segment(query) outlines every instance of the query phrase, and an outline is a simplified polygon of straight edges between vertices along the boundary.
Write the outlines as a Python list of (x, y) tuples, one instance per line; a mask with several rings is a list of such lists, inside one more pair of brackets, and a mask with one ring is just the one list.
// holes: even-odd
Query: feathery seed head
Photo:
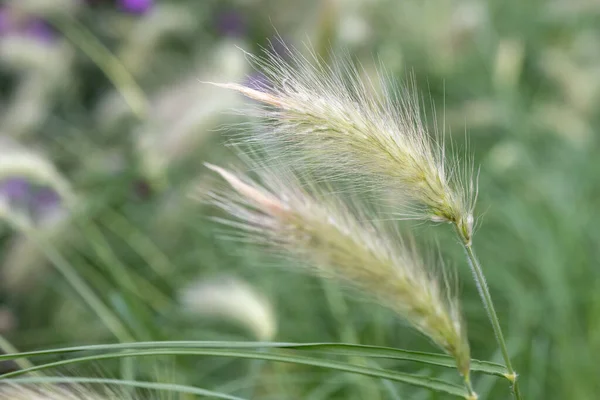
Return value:
[(259, 341), (268, 341), (273, 340), (277, 332), (277, 320), (274, 309), (268, 299), (254, 288), (245, 282), (230, 276), (228, 279), (210, 280), (203, 280), (194, 283), (180, 292), (180, 303), (191, 313), (202, 316), (213, 316), (236, 321), (250, 330)]
[(464, 325), (460, 315), (457, 302), (449, 297), (427, 270), (423, 262), (414, 252), (402, 245), (401, 238), (382, 235), (383, 227), (354, 216), (347, 207), (318, 192), (315, 188), (303, 188), (294, 174), (280, 166), (276, 174), (267, 170), (258, 172), (261, 183), (213, 165), (207, 166), (221, 175), (234, 190), (210, 193), (213, 203), (231, 215), (232, 219), (226, 223), (247, 233), (248, 238), (269, 246), (278, 254), (309, 265), (309, 270), (324, 276), (338, 278), (360, 289), (405, 319), (455, 358), (459, 369), (463, 375), (468, 376), (470, 354)]
[(402, 97), (387, 90), (380, 96), (375, 95), (372, 82), (362, 82), (357, 70), (346, 61), (337, 61), (334, 67), (325, 66), (316, 56), (310, 61), (288, 49), (293, 61), (288, 61), (273, 52), (266, 52), (266, 58), (250, 57), (269, 81), (257, 90), (234, 83), (216, 84), (221, 87), (234, 90), (261, 103), (254, 113), (266, 123), (258, 137), (264, 144), (282, 146), (295, 161), (316, 165), (320, 173), (329, 174), (330, 178), (347, 177), (351, 173), (369, 176), (367, 184), (390, 190), (419, 208), (408, 217), (455, 223), (467, 243), (471, 240), (476, 189), (467, 170), (463, 180), (456, 165), (449, 165), (443, 145), (428, 133), (422, 121), (414, 90), (406, 90)]

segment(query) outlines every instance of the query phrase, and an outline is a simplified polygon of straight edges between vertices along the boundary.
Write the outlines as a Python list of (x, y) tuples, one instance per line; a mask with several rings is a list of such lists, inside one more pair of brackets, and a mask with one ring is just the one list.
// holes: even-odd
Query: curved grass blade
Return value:
[[(81, 346), (37, 351), (15, 354), (8, 354), (0, 355), (0, 360), (7, 360), (25, 357), (31, 357), (43, 355), (73, 353), (71, 352), (146, 349), (258, 349), (271, 348), (321, 352), (327, 354), (359, 356), (373, 358), (382, 358), (408, 361), (450, 368), (456, 368), (455, 362), (453, 358), (444, 354), (418, 352), (386, 347), (338, 343), (296, 343), (274, 342), (198, 341), (162, 341), (158, 342), (142, 342)], [(503, 365), (485, 361), (471, 360), (471, 370), (487, 374), (505, 377), (506, 369)]]
[(463, 398), (468, 398), (468, 394), (463, 387), (437, 379), (393, 371), (362, 366), (358, 366), (343, 362), (327, 360), (312, 357), (267, 353), (259, 350), (225, 349), (192, 349), (178, 350), (167, 349), (161, 350), (126, 351), (81, 357), (48, 363), (25, 369), (8, 373), (0, 376), (0, 379), (22, 375), (27, 373), (71, 364), (129, 357), (176, 355), (188, 356), (193, 355), (228, 357), (251, 359), (260, 359), (269, 361), (299, 364), (359, 374), (377, 378), (387, 379), (444, 393)]
[(41, 383), (46, 384), (59, 384), (64, 383), (71, 384), (75, 383), (113, 385), (122, 386), (161, 391), (165, 391), (205, 396), (209, 396), (213, 398), (232, 400), (246, 400), (243, 398), (219, 392), (198, 388), (191, 386), (174, 384), (127, 380), (98, 378), (68, 377), (41, 377), (31, 378), (27, 378), (14, 378), (1, 381), (9, 384), (37, 384)]

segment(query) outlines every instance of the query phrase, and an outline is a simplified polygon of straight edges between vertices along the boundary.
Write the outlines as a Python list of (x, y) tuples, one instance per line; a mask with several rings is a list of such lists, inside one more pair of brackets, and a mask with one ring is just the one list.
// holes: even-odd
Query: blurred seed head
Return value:
[(51, 162), (40, 155), (20, 148), (7, 140), (0, 139), (0, 143), (5, 144), (0, 151), (0, 204), (2, 204), (2, 213), (0, 217), (19, 225), (31, 226), (47, 224), (60, 219), (73, 204), (75, 197), (68, 183), (56, 169)]
[(215, 280), (201, 280), (182, 290), (180, 294), (180, 302), (188, 312), (201, 316), (216, 317), (237, 322), (249, 330), (260, 341), (272, 341), (277, 333), (277, 322), (275, 313), (271, 304), (266, 297), (247, 283), (232, 277)]
[(0, 55), (2, 58), (1, 62), (3, 66), (17, 70), (21, 69), (30, 70), (40, 70), (44, 71), (53, 70), (67, 60), (59, 60), (60, 56), (65, 57), (67, 53), (61, 43), (53, 41), (48, 37), (24, 35), (8, 35), (0, 38)]
[(139, 156), (144, 174), (153, 182), (160, 181), (170, 167), (175, 163), (180, 162), (189, 156), (211, 137), (220, 118), (220, 111), (227, 109), (236, 98), (229, 96), (223, 96), (214, 91), (207, 90), (197, 83), (196, 78), (191, 77), (157, 94), (151, 104), (152, 116), (136, 131), (136, 149)]
[(46, 264), (43, 256), (38, 247), (26, 233), (35, 228), (36, 234), (55, 242), (63, 238), (68, 226), (69, 216), (74, 210), (77, 204), (75, 196), (68, 181), (64, 178), (51, 162), (41, 155), (22, 148), (7, 139), (0, 137), (0, 219), (24, 234), (15, 236), (3, 254), (0, 280), (3, 288), (12, 292), (23, 292), (30, 288), (35, 279)]
[(10, 22), (4, 29), (2, 34), (2, 14), (0, 14), (0, 66), (18, 74), (18, 78), (13, 91), (0, 117), (4, 131), (16, 136), (31, 132), (43, 122), (58, 90), (64, 89), (71, 66), (74, 54), (72, 46), (56, 37), (53, 31), (40, 18), (33, 19), (22, 28), (23, 22)]
[(43, 385), (45, 386), (0, 384), (0, 400), (100, 400), (106, 398), (103, 396), (98, 396), (97, 394), (79, 389), (75, 391), (71, 389), (58, 386)]
[(265, 52), (265, 58), (250, 56), (257, 67), (268, 79), (268, 83), (257, 89), (233, 83), (217, 84), (217, 86), (235, 90), (262, 104), (247, 113), (260, 117), (263, 124), (256, 137), (251, 138), (267, 145), (282, 147), (294, 163), (314, 168), (331, 179), (354, 177), (354, 186), (391, 190), (398, 197), (402, 197), (410, 206), (405, 208), (406, 217), (454, 223), (467, 242), (471, 240), (476, 187), (472, 177), (473, 163), (461, 163), (446, 156), (443, 142), (430, 135), (422, 121), (414, 88), (407, 89), (400, 95), (387, 89), (382, 97), (374, 95), (373, 83), (361, 81), (358, 71), (345, 60), (338, 60), (333, 67), (325, 66), (315, 55), (313, 62), (289, 49), (291, 62), (272, 52)]
[(147, 61), (160, 57), (158, 50), (160, 43), (173, 37), (185, 37), (197, 29), (200, 20), (183, 5), (169, 2), (160, 2), (153, 5), (151, 12), (145, 14), (143, 18), (138, 18), (133, 21), (130, 29), (123, 39), (123, 43), (118, 54), (124, 65), (134, 76), (142, 76), (154, 64)]
[(386, 234), (387, 226), (370, 222), (365, 218), (357, 218), (347, 207), (315, 189), (302, 188), (296, 175), (280, 166), (257, 172), (262, 183), (210, 164), (206, 165), (226, 180), (233, 190), (210, 193), (213, 203), (229, 214), (231, 219), (222, 222), (237, 229), (242, 238), (267, 246), (278, 255), (297, 263), (306, 264), (308, 270), (323, 276), (336, 278), (355, 286), (404, 318), (456, 359), (460, 372), (467, 375), (469, 370), (469, 349), (465, 329), (457, 303), (431, 274), (415, 251), (404, 245), (401, 237), (395, 234)]
[(24, 70), (51, 70), (58, 63), (57, 54), (62, 52), (56, 33), (44, 19), (28, 11), (26, 7), (21, 8), (21, 3), (13, 2), (8, 5), (0, 6), (0, 61), (3, 66), (22, 72)]
[[(198, 73), (194, 73), (156, 93), (151, 99), (151, 109), (148, 120), (137, 129), (135, 138), (136, 149), (140, 159), (143, 172), (153, 182), (163, 181), (168, 169), (176, 163), (188, 160), (190, 156), (195, 156), (197, 150), (215, 134), (216, 128), (221, 120), (223, 111), (229, 108), (240, 99), (233, 92), (229, 93), (198, 83)], [(244, 75), (246, 68), (241, 52), (235, 47), (235, 43), (229, 42), (221, 46), (212, 54), (214, 64), (212, 69), (201, 73), (205, 77), (233, 77), (237, 80)]]
[(65, 14), (70, 15), (77, 11), (77, 10), (81, 4), (81, 0), (8, 0), (6, 3), (13, 11), (21, 14), (39, 17), (53, 16), (58, 15), (63, 15)]
[(7, 383), (0, 383), (0, 400), (119, 400), (126, 399), (133, 400), (138, 397), (123, 391), (115, 390), (107, 386), (100, 387), (95, 390), (80, 384), (70, 383), (61, 384), (39, 383), (35, 384)]

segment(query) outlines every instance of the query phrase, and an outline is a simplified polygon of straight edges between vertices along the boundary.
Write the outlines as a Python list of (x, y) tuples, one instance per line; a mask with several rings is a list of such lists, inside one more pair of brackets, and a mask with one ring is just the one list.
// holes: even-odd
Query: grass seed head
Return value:
[(384, 234), (384, 227), (355, 216), (348, 207), (313, 188), (302, 187), (297, 176), (281, 167), (274, 173), (269, 170), (258, 171), (260, 182), (213, 165), (208, 166), (224, 178), (233, 189), (210, 193), (214, 203), (233, 218), (224, 222), (244, 232), (246, 238), (268, 246), (277, 254), (307, 265), (308, 270), (323, 276), (337, 278), (358, 288), (405, 319), (455, 358), (461, 373), (468, 375), (470, 354), (465, 329), (456, 300), (452, 299), (428, 270), (415, 252), (402, 244), (402, 237)]
[(382, 187), (409, 202), (411, 211), (405, 216), (454, 223), (465, 240), (470, 243), (473, 227), (473, 210), (476, 193), (469, 168), (459, 168), (458, 162), (447, 158), (443, 142), (430, 135), (422, 120), (417, 97), (411, 89), (399, 95), (388, 89), (380, 96), (376, 95), (373, 83), (361, 80), (359, 72), (346, 60), (337, 60), (333, 67), (327, 66), (315, 56), (310, 60), (289, 49), (284, 56), (268, 51), (264, 58), (250, 56), (260, 72), (264, 74), (268, 83), (252, 88), (233, 83), (217, 84), (222, 87), (234, 90), (259, 102), (259, 107), (249, 112), (262, 118), (264, 125), (259, 131), (259, 141), (269, 145), (283, 145), (294, 161), (313, 166), (330, 178), (365, 176), (360, 185)]

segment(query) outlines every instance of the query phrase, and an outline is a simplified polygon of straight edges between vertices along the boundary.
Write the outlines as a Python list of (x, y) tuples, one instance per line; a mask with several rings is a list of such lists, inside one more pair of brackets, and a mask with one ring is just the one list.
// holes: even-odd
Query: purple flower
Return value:
[(127, 12), (138, 14), (142, 14), (147, 12), (153, 5), (154, 1), (152, 0), (118, 0), (119, 8)]
[(31, 206), (32, 204), (35, 215), (44, 217), (45, 216), (52, 213), (60, 208), (61, 203), (61, 199), (57, 192), (52, 189), (48, 187), (41, 187), (32, 193)]
[(38, 19), (36, 19), (31, 21), (24, 29), (23, 31), (27, 36), (36, 38), (44, 42), (50, 43), (55, 39), (56, 35), (53, 29), (45, 21)]
[(0, 181), (0, 197), (4, 197), (10, 203), (25, 201), (27, 197), (31, 190), (31, 186), (29, 182), (23, 178), (11, 177), (4, 180)]
[(0, 36), (8, 36), (12, 35), (23, 36), (33, 38), (43, 42), (51, 42), (55, 37), (55, 33), (46, 21), (39, 18), (23, 15), (17, 15), (7, 6), (0, 8)]
[(4, 198), (11, 207), (22, 212), (26, 212), (33, 220), (38, 221), (43, 220), (51, 216), (61, 209), (62, 200), (59, 194), (53, 189), (47, 186), (35, 185), (24, 178), (18, 177), (10, 177), (0, 181), (0, 198)]
[(229, 10), (230, 11), (225, 11), (219, 14), (216, 19), (216, 29), (218, 33), (225, 36), (236, 37), (240, 37), (244, 36), (247, 30), (247, 25), (245, 20), (240, 13), (235, 11)]

